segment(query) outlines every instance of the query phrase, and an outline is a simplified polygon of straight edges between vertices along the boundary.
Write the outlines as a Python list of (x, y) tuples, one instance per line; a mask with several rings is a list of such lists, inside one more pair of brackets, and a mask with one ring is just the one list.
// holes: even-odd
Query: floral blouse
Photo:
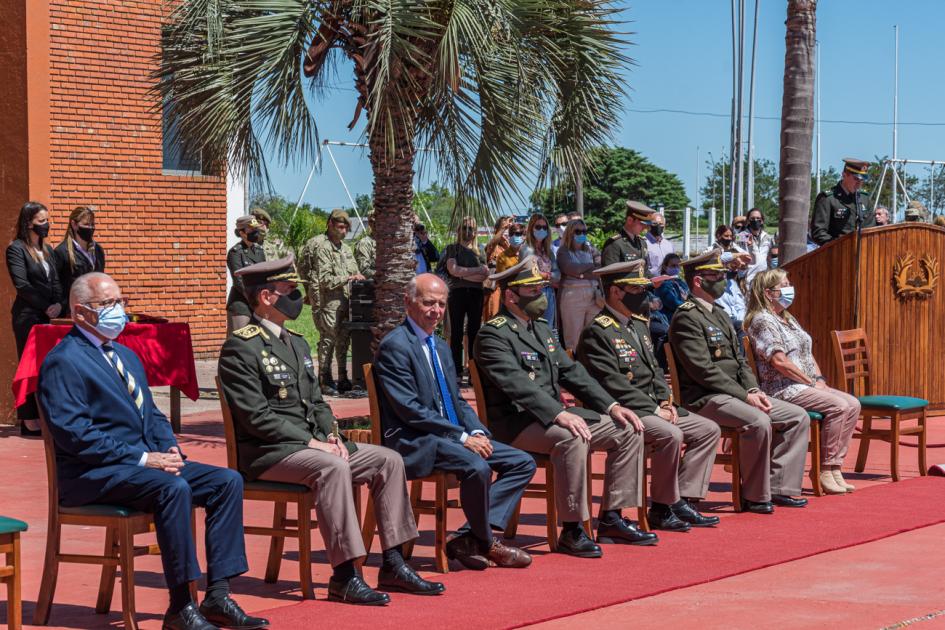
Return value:
[(759, 386), (765, 393), (775, 398), (786, 400), (791, 398), (811, 386), (799, 383), (777, 371), (770, 362), (771, 357), (778, 351), (782, 352), (802, 371), (812, 379), (817, 373), (812, 353), (812, 339), (793, 318), (789, 323), (784, 321), (772, 313), (762, 312), (755, 315), (747, 332), (752, 341), (758, 370)]

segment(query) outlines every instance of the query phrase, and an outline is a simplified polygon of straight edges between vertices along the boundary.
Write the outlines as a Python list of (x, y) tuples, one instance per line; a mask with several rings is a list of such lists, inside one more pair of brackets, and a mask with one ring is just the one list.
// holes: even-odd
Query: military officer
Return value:
[(863, 216), (863, 228), (876, 226), (875, 213), (867, 207), (866, 203), (859, 198), (861, 187), (868, 179), (869, 162), (851, 158), (845, 158), (841, 179), (831, 190), (820, 192), (816, 198), (811, 225), (811, 236), (815, 243), (822, 245), (843, 235), (853, 232), (856, 228), (856, 223), (858, 212)]
[(374, 212), (372, 209), (367, 216), (367, 231), (357, 244), (354, 251), (354, 254), (359, 271), (362, 276), (367, 279), (373, 279), (375, 273), (376, 247), (376, 243), (373, 236), (375, 225)]
[[(640, 482), (642, 475), (643, 425), (634, 413), (617, 402), (591, 377), (580, 363), (574, 362), (558, 344), (552, 331), (542, 316), (547, 308), (543, 279), (534, 256), (529, 256), (509, 269), (489, 277), (498, 284), (503, 303), (498, 315), (480, 329), (474, 344), (474, 356), (482, 376), (489, 427), (496, 439), (528, 452), (549, 454), (554, 469), (557, 510), (564, 527), (557, 544), (560, 551), (580, 557), (601, 557), (601, 548), (590, 539), (580, 523), (589, 518), (587, 488), (587, 458), (589, 451), (603, 450), (607, 452), (606, 472), (597, 537), (598, 542), (649, 545), (658, 542), (655, 534), (640, 531), (632, 522), (622, 517), (621, 509), (639, 506), (641, 499)], [(582, 401), (584, 408), (567, 407), (561, 402), (561, 386)]]
[(301, 484), (310, 487), (314, 495), (317, 521), (333, 571), (328, 587), (329, 600), (368, 605), (385, 605), (390, 597), (369, 587), (359, 573), (355, 562), (366, 555), (354, 504), (352, 484), (367, 484), (372, 495), (384, 557), (377, 590), (393, 590), (432, 596), (444, 591), (443, 585), (422, 580), (404, 561), (400, 546), (418, 536), (408, 494), (403, 460), (395, 451), (378, 446), (348, 442), (339, 434), (337, 422), (319, 390), (308, 345), (301, 336), (284, 327), (286, 321), (299, 317), (304, 301), (298, 286), (299, 280), (292, 256), (247, 267), (239, 271), (254, 313), (250, 324), (234, 332), (223, 346), (219, 361), (219, 375), (227, 402), (232, 412), (237, 441), (238, 469), (247, 479)]
[[(359, 273), (353, 253), (344, 240), (350, 228), (350, 221), (347, 212), (337, 209), (332, 211), (328, 219), (326, 233), (315, 237), (307, 243), (302, 254), (312, 309), (312, 315), (319, 337), (317, 349), (321, 390), (328, 395), (337, 395), (351, 390), (353, 386), (348, 377), (347, 358), (350, 336), (346, 323), (349, 317), (350, 281), (363, 280), (364, 276)], [(332, 378), (332, 359), (333, 355), (337, 364), (338, 381)]]
[[(576, 358), (610, 395), (639, 416), (644, 427), (644, 442), (651, 455), (650, 469), (652, 506), (648, 515), (650, 526), (673, 531), (687, 531), (692, 527), (710, 527), (718, 524), (719, 518), (703, 516), (683, 497), (696, 500), (706, 497), (720, 432), (719, 426), (710, 420), (675, 406), (662, 371), (657, 362), (649, 335), (648, 298), (647, 290), (653, 284), (644, 276), (646, 261), (639, 259), (631, 262), (617, 263), (593, 271), (602, 281), (606, 303), (605, 308), (583, 332), (576, 348)], [(686, 447), (685, 458), (679, 457), (683, 443)]]
[(227, 258), (227, 266), (231, 275), (232, 283), (227, 301), (227, 334), (248, 324), (251, 314), (251, 310), (244, 294), (244, 289), (242, 281), (236, 274), (238, 270), (259, 262), (266, 261), (266, 255), (261, 243), (262, 232), (260, 222), (252, 215), (238, 217), (236, 223), (235, 234), (241, 240), (228, 251)]
[(620, 233), (609, 238), (606, 242), (602, 251), (601, 264), (605, 267), (617, 262), (624, 262), (639, 259), (647, 260), (647, 239), (641, 235), (651, 224), (656, 211), (639, 201), (626, 201), (625, 223)]
[(284, 246), (279, 242), (269, 237), (269, 233), (272, 223), (272, 217), (265, 209), (259, 206), (255, 206), (250, 210), (250, 214), (255, 217), (261, 225), (261, 233), (259, 242), (263, 247), (267, 259), (273, 259), (282, 257), (280, 250), (284, 252)]
[(728, 314), (714, 303), (726, 289), (726, 269), (717, 250), (685, 261), (682, 266), (691, 295), (677, 310), (670, 324), (669, 339), (676, 363), (683, 405), (723, 426), (737, 429), (740, 433), (740, 463), (742, 478), (743, 509), (758, 513), (773, 513), (775, 504), (788, 507), (804, 507), (806, 499), (792, 497), (800, 494), (808, 444), (809, 419), (803, 408), (766, 396), (759, 388), (750, 368), (740, 353), (740, 344)]

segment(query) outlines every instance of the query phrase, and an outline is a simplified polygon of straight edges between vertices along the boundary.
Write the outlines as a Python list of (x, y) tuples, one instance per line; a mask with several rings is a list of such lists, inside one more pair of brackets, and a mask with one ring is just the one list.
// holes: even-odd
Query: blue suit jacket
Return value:
[(118, 372), (96, 347), (75, 327), (46, 357), (40, 369), (37, 396), (55, 442), (61, 503), (69, 507), (94, 502), (104, 493), (121, 483), (136, 470), (143, 453), (152, 451), (165, 452), (177, 443), (167, 418), (154, 404), (142, 364), (133, 351), (117, 343), (112, 343), (123, 364), (133, 375), (144, 396), (144, 413), (142, 418)]
[(382, 427), (385, 445), (399, 452), (403, 458), (408, 479), (428, 476), (433, 471), (438, 440), (451, 440), (458, 443), (463, 432), (470, 433), (477, 430), (490, 435), (467, 402), (460, 396), (456, 384), (456, 372), (447, 343), (435, 336), (437, 353), (460, 426), (456, 426), (440, 413), (438, 387), (429, 362), (423, 350), (423, 341), (417, 336), (409, 322), (405, 321), (382, 339), (377, 352), (374, 366), (379, 392)]

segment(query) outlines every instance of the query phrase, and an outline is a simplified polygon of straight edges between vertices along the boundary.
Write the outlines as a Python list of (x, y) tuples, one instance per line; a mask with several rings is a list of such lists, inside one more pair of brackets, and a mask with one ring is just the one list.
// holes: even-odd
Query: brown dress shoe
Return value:
[(492, 545), (486, 555), (490, 562), (499, 567), (508, 568), (524, 568), (530, 565), (532, 561), (532, 557), (526, 552), (519, 548), (511, 546), (506, 546), (494, 538)]
[(466, 534), (455, 537), (446, 544), (446, 551), (447, 557), (451, 560), (458, 560), (462, 565), (468, 569), (477, 570), (484, 570), (490, 566), (490, 562), (480, 550), (477, 540), (471, 535)]

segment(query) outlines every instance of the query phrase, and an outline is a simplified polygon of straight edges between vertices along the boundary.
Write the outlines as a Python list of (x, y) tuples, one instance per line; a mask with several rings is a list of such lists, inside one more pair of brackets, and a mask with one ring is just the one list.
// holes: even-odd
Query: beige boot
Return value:
[(846, 494), (846, 489), (838, 484), (830, 470), (823, 470), (820, 472), (819, 479), (824, 493), (829, 494)]
[(855, 490), (855, 486), (851, 485), (843, 478), (840, 466), (834, 466), (831, 470), (832, 475), (837, 485), (842, 487), (848, 492), (852, 492)]

